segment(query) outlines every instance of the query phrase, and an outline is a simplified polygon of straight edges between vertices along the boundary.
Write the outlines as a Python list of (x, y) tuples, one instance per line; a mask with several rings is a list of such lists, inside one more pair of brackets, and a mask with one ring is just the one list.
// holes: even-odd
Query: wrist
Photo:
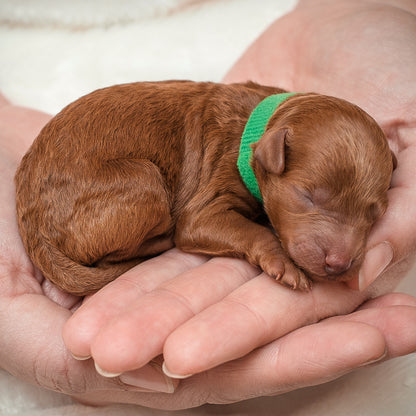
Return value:
[(35, 138), (46, 123), (50, 120), (51, 116), (47, 114), (31, 109), (15, 106), (2, 99), (0, 103), (0, 140), (1, 152), (8, 161), (17, 165), (32, 143)]

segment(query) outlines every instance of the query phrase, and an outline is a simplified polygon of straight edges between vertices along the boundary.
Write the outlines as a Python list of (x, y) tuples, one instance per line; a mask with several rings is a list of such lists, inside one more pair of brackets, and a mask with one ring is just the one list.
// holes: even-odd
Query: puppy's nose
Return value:
[(328, 275), (337, 275), (341, 274), (345, 272), (350, 268), (352, 261), (352, 259), (341, 256), (337, 254), (330, 254), (326, 256), (325, 262), (326, 262), (325, 266), (325, 270)]

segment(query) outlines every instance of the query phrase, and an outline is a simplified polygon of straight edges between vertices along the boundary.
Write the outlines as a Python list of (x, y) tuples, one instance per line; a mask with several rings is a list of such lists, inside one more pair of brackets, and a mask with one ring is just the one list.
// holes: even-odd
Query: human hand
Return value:
[[(413, 339), (407, 335), (407, 327), (416, 321), (414, 303), (405, 297), (391, 298), (353, 316), (343, 324), (328, 322), (301, 332), (295, 332), (269, 344), (237, 361), (231, 361), (180, 383), (162, 375), (157, 357), (137, 370), (114, 378), (101, 377), (95, 370), (92, 360), (78, 361), (71, 357), (62, 342), (61, 333), (73, 310), (79, 307), (80, 299), (63, 293), (43, 278), (27, 258), (18, 235), (14, 212), (14, 197), (12, 180), (18, 155), (10, 145), (10, 152), (1, 153), (2, 170), (0, 190), (3, 204), (0, 208), (1, 225), (0, 266), (2, 286), (0, 308), (0, 366), (16, 376), (36, 385), (71, 395), (84, 402), (92, 404), (131, 403), (174, 409), (196, 406), (206, 402), (215, 403), (230, 402), (264, 394), (274, 394), (307, 385), (319, 383), (384, 356), (385, 349), (390, 357), (405, 354), (412, 348)], [(230, 293), (245, 282), (257, 285), (240, 290), (240, 295), (251, 297), (253, 307), (270, 284), (274, 292), (284, 289), (265, 276), (259, 276), (258, 271), (242, 261), (227, 259), (214, 259), (208, 262), (203, 257), (186, 254), (173, 250), (132, 270), (94, 296), (89, 298), (66, 327), (74, 326), (73, 334), (85, 342), (94, 330), (103, 326), (104, 333), (94, 335), (105, 337), (105, 331), (111, 336), (110, 343), (115, 350), (123, 341), (123, 336), (141, 335), (139, 344), (125, 343), (132, 351), (117, 351), (115, 358), (129, 358), (129, 354), (139, 351), (142, 356), (151, 357), (166, 334), (180, 322), (191, 317), (194, 311), (187, 309), (186, 300), (196, 289), (194, 312)], [(16, 138), (7, 127), (10, 119), (18, 125), (27, 124), (28, 133), (38, 129), (48, 117), (37, 113), (4, 106), (0, 110), (0, 131), (5, 133), (9, 144)], [(172, 337), (166, 354), (171, 356), (172, 368), (177, 370), (175, 359), (186, 365), (187, 353), (180, 343), (187, 340), (186, 332), (197, 342), (192, 326), (199, 323), (195, 320), (180, 330), (186, 336)], [(214, 336), (207, 350), (202, 342), (199, 350), (222, 352), (219, 357), (210, 356), (209, 363), (224, 359), (224, 354), (242, 354), (237, 342), (232, 348), (218, 349)], [(278, 316), (283, 316), (281, 334), (289, 331), (294, 322), (285, 322), (288, 303), (292, 300), (282, 298)], [(128, 325), (141, 317), (134, 312), (143, 312), (143, 317), (151, 325), (141, 334), (138, 328), (129, 329)], [(259, 302), (259, 319), (278, 300), (266, 295), (265, 303)], [(117, 326), (117, 318), (128, 317), (124, 334), (111, 332), (111, 324)], [(232, 324), (238, 316), (244, 321), (243, 313), (250, 317), (251, 312), (236, 302)], [(242, 347), (246, 349), (258, 341), (258, 328)], [(311, 322), (323, 315), (312, 308), (305, 320)], [(148, 309), (134, 311), (137, 302), (148, 303)], [(400, 334), (391, 340), (390, 333), (394, 323)], [(244, 325), (236, 328), (238, 337), (244, 336)], [(228, 297), (231, 314), (233, 307), (232, 296), (239, 300), (236, 294)], [(199, 346), (194, 343), (191, 357), (195, 358)], [(271, 336), (268, 329), (261, 336), (265, 340)], [(257, 321), (253, 314), (247, 330)], [(296, 296), (295, 292), (285, 291), (286, 296)], [(220, 322), (227, 322), (223, 315), (217, 316)], [(207, 320), (205, 327), (215, 324), (212, 320)], [(199, 369), (203, 368), (203, 360), (199, 360)], [(310, 299), (305, 306), (314, 305)], [(354, 306), (357, 300), (349, 299)], [(140, 344), (144, 346), (144, 351), (139, 350)], [(76, 351), (83, 356), (86, 351)], [(292, 304), (292, 311), (299, 308)], [(287, 365), (295, 361), (297, 366)], [(322, 347), (316, 349), (316, 342)], [(76, 326), (80, 319), (83, 324)]]
[(91, 404), (103, 404), (116, 401), (170, 409), (188, 408), (206, 403), (228, 403), (259, 396), (277, 394), (303, 387), (322, 383), (377, 360), (387, 359), (412, 352), (416, 347), (416, 334), (413, 330), (416, 320), (416, 300), (408, 295), (390, 294), (365, 303), (356, 311), (350, 314), (321, 320), (322, 318), (354, 309), (363, 300), (363, 294), (347, 288), (342, 284), (318, 283), (309, 294), (288, 290), (243, 261), (235, 259), (215, 258), (207, 261), (201, 257), (183, 253), (175, 249), (137, 266), (105, 287), (86, 301), (67, 322), (64, 329), (64, 341), (74, 355), (87, 359), (92, 356), (100, 373), (126, 384), (142, 386), (148, 361), (163, 354), (166, 368), (179, 375), (196, 374), (180, 381), (173, 394), (133, 394), (129, 392), (108, 393), (100, 391), (76, 396), (79, 400)]
[[(0, 197), (1, 201), (0, 210), (0, 331), (0, 367), (14, 375), (33, 384), (71, 395), (93, 393), (97, 391), (106, 391), (109, 396), (118, 391), (147, 391), (146, 387), (140, 389), (123, 385), (120, 381), (101, 377), (95, 370), (94, 365), (90, 362), (81, 362), (74, 360), (65, 347), (62, 340), (63, 327), (73, 310), (79, 306), (81, 299), (64, 293), (44, 279), (28, 258), (19, 236), (15, 215), (15, 201), (13, 181), (14, 174), (21, 157), (43, 125), (50, 119), (49, 115), (23, 108), (13, 106), (0, 95)], [(147, 368), (146, 380), (152, 387), (155, 380), (160, 381), (159, 390), (172, 391), (174, 383), (163, 375), (156, 365)]]
[[(318, 337), (323, 341), (321, 330), (317, 326), (315, 332), (284, 336), (279, 342), (284, 343), (286, 354), (280, 354), (273, 364), (285, 369), (285, 376), (277, 380), (274, 373), (268, 374), (270, 353), (281, 344), (274, 342), (240, 359), (217, 366), (213, 370), (179, 383), (162, 375), (157, 359), (135, 371), (116, 378), (105, 378), (96, 373), (92, 361), (77, 361), (68, 354), (61, 340), (61, 332), (72, 311), (80, 305), (80, 299), (64, 294), (42, 278), (27, 258), (18, 236), (14, 210), (14, 196), (12, 180), (16, 166), (25, 148), (49, 117), (33, 111), (13, 107), (3, 103), (0, 112), (1, 139), (4, 144), (1, 156), (2, 161), (1, 190), (3, 203), (1, 208), (2, 240), (0, 255), (2, 276), (2, 300), (0, 308), (0, 328), (3, 335), (0, 348), (0, 366), (11, 373), (34, 384), (71, 395), (90, 403), (137, 403), (153, 407), (176, 408), (190, 407), (206, 402), (229, 402), (263, 394), (275, 394), (305, 385), (316, 384), (380, 357), (386, 347), (392, 356), (404, 354), (410, 350), (413, 341), (406, 336), (405, 328), (414, 321), (412, 300), (405, 298), (394, 298), (386, 301), (410, 306), (392, 307), (374, 305), (375, 312), (365, 326), (357, 323), (351, 326), (352, 334), (348, 341), (363, 346), (352, 351), (341, 347), (328, 351), (324, 348), (310, 356), (303, 349), (305, 342), (316, 343)], [(173, 251), (140, 266), (113, 284), (122, 284), (119, 297), (129, 293), (136, 297), (136, 292), (130, 288), (139, 287), (149, 292), (148, 300), (155, 295), (155, 303), (151, 302), (147, 317), (152, 319), (152, 313), (168, 308), (166, 319), (158, 336), (157, 327), (150, 328), (156, 333), (158, 342), (183, 319), (183, 313), (188, 311), (178, 303), (164, 303), (162, 290), (156, 288), (162, 285), (174, 287), (182, 294), (196, 289), (199, 298), (195, 300), (201, 309), (225, 296), (226, 302), (212, 307), (220, 311), (234, 297), (252, 297), (251, 305), (256, 306), (271, 283), (273, 290), (284, 289), (267, 278), (258, 275), (258, 271), (242, 261), (226, 259), (214, 259), (206, 264), (204, 258)], [(236, 341), (230, 348), (218, 349), (214, 335), (208, 349), (202, 343), (193, 345), (193, 355), (183, 349), (181, 343), (189, 337), (196, 340), (192, 325), (199, 327), (198, 319), (206, 319), (208, 315), (202, 315), (177, 331), (170, 339), (170, 346), (165, 352), (170, 358), (172, 370), (181, 372), (175, 361), (185, 364), (185, 372), (188, 357), (194, 359), (200, 351), (218, 350), (220, 356), (212, 355), (207, 364), (197, 359), (200, 370), (248, 351), (259, 342), (264, 342), (274, 337), (270, 331), (278, 329), (275, 323), (260, 335), (257, 329), (240, 347)], [(117, 299), (117, 292), (109, 288), (89, 299), (68, 325), (74, 325), (85, 313), (105, 311), (113, 313), (110, 302)], [(308, 311), (309, 316), (302, 318), (299, 313), (289, 322), (285, 316), (290, 299), (282, 300), (279, 316), (284, 316), (281, 334), (297, 325), (296, 320), (311, 322), (331, 312), (332, 307), (339, 311), (339, 305), (332, 303), (330, 308)], [(350, 333), (345, 328), (331, 325), (324, 331), (329, 339), (333, 335), (344, 345), (345, 339), (338, 337)], [(397, 318), (401, 329), (399, 336), (390, 341), (390, 324), (398, 309), (406, 311)], [(95, 326), (94, 320), (86, 319), (83, 326), (75, 327), (74, 333), (84, 341), (88, 335), (88, 324)], [(259, 320), (270, 304), (277, 303), (276, 299), (267, 296), (259, 305)], [(207, 267), (199, 282), (203, 287), (193, 284), (189, 290), (187, 279), (194, 280), (195, 272), (201, 276), (199, 267)], [(133, 305), (123, 299), (119, 317)], [(316, 366), (324, 358), (333, 357), (328, 367)], [(352, 309), (360, 300), (348, 296), (347, 303)], [(288, 366), (285, 357), (293, 362), (293, 356), (298, 356), (297, 367)], [(229, 323), (243, 319), (236, 302), (236, 315)], [(245, 325), (236, 328), (238, 336), (245, 338)], [(151, 357), (154, 345), (150, 344), (143, 353)], [(171, 392), (176, 388), (175, 394), (153, 394), (148, 391)], [(119, 315), (109, 316), (104, 314), (104, 321), (114, 318), (115, 325)], [(204, 327), (216, 326), (216, 320), (209, 319)], [(257, 369), (255, 377), (239, 377), (239, 374), (252, 374)], [(314, 305), (316, 301), (307, 301), (305, 308)], [(217, 318), (222, 323), (227, 322), (222, 314)], [(306, 379), (300, 369), (310, 373)], [(374, 315), (378, 316), (377, 323), (373, 325)], [(143, 268), (148, 269), (147, 280)], [(247, 281), (251, 286), (240, 286)], [(222, 373), (221, 384), (217, 378)], [(108, 330), (101, 320), (99, 324)], [(337, 296), (330, 301), (336, 303)], [(241, 312), (246, 308), (240, 304)], [(197, 365), (192, 371), (198, 371)]]
[[(262, 282), (274, 283), (256, 274), (251, 275), (253, 269), (238, 260), (221, 259), (199, 263), (199, 257), (191, 256), (188, 261), (194, 262), (191, 271), (184, 271), (175, 276), (175, 270), (168, 266), (169, 276), (155, 285), (167, 285), (172, 290), (179, 289), (187, 272), (189, 277), (200, 274), (200, 267), (210, 263), (202, 288), (190, 287), (188, 294), (198, 293), (196, 304), (209, 307), (191, 319), (193, 310), (186, 317), (179, 301), (167, 314), (155, 344), (141, 351), (136, 348), (133, 352), (126, 333), (134, 334), (135, 329), (129, 326), (137, 321), (143, 328), (147, 318), (149, 324), (157, 305), (163, 306), (163, 290), (150, 285), (135, 304), (131, 299), (126, 302), (124, 296), (129, 291), (134, 295), (132, 287), (142, 288), (143, 269), (136, 269), (113, 285), (131, 281), (119, 287), (120, 291), (111, 286), (91, 298), (74, 316), (65, 328), (66, 343), (76, 355), (91, 355), (104, 370), (119, 372), (116, 366), (127, 365), (124, 375), (110, 379), (127, 391), (101, 388), (78, 394), (79, 399), (92, 403), (125, 402), (138, 403), (154, 407), (177, 408), (190, 407), (206, 402), (217, 403), (234, 401), (265, 394), (274, 394), (303, 386), (321, 383), (383, 356), (382, 352), (387, 351), (386, 358), (405, 354), (415, 349), (416, 343), (409, 328), (415, 324), (414, 299), (401, 295), (389, 295), (370, 302), (362, 309), (345, 317), (333, 318), (298, 329), (268, 344), (267, 340), (277, 335), (281, 324), (281, 333), (334, 313), (346, 313), (364, 299), (362, 294), (334, 285), (330, 289), (347, 293), (346, 297), (329, 292), (329, 299), (324, 294), (326, 290), (323, 285), (315, 285), (313, 300), (305, 301), (305, 309), (293, 306), (290, 299), (283, 298), (282, 306), (298, 313), (273, 316), (264, 326), (252, 324), (270, 316), (268, 308), (280, 302), (281, 293), (264, 297), (270, 288)], [(180, 374), (196, 372), (218, 365), (212, 369), (182, 381), (173, 395), (129, 392), (126, 384), (142, 384), (148, 366), (130, 372), (146, 354), (150, 357), (159, 349), (164, 352), (168, 370)], [(113, 358), (108, 356), (116, 336), (121, 335), (115, 344), (121, 347), (126, 340), (127, 349)], [(216, 263), (222, 270), (220, 287), (210, 287), (207, 283), (219, 270), (211, 266)], [(230, 287), (222, 288), (223, 280), (242, 266)], [(140, 319), (141, 302), (151, 302), (146, 319)], [(125, 302), (119, 309), (114, 309), (111, 300), (118, 298)], [(123, 328), (123, 320), (127, 311), (134, 312)], [(215, 329), (212, 338), (204, 335), (209, 328)], [(231, 317), (225, 315), (227, 304), (236, 308), (229, 310)], [(159, 333), (153, 325), (147, 335)], [(156, 276), (153, 272), (147, 279), (147, 285)], [(81, 363), (91, 369), (91, 360)], [(103, 319), (98, 315), (100, 311), (108, 312)], [(244, 316), (252, 316), (245, 327)], [(166, 260), (172, 253), (153, 261)], [(253, 346), (267, 344), (251, 352)], [(217, 310), (217, 315), (210, 318), (212, 310)], [(126, 364), (128, 360), (137, 361), (134, 365)], [(110, 347), (107, 352), (102, 342)], [(342, 305), (333, 305), (338, 299)], [(162, 349), (157, 347), (164, 340)], [(244, 301), (250, 301), (247, 309)], [(122, 355), (122, 362), (116, 362)], [(154, 387), (160, 387), (158, 380)], [(294, 294), (286, 290), (284, 294)], [(233, 360), (222, 364), (223, 360)], [(279, 371), (270, 371), (271, 367)], [(324, 303), (330, 300), (329, 306)]]
[(416, 7), (414, 2), (403, 0), (393, 2), (364, 0), (359, 1), (302, 0), (295, 10), (273, 24), (247, 51), (225, 78), (226, 82), (244, 81), (250, 79), (264, 84), (277, 85), (292, 91), (314, 91), (344, 98), (359, 105), (377, 120), (386, 133), (391, 147), (397, 156), (398, 166), (393, 175), (387, 212), (375, 226), (369, 238), (367, 246), (368, 252), (358, 280), (352, 282), (352, 286), (364, 289), (377, 279), (376, 283), (368, 289), (372, 296), (391, 291), (413, 262), (416, 252), (416, 184), (414, 180), (416, 156), (416, 85), (414, 75), (416, 71)]
[[(135, 380), (135, 370), (154, 356), (163, 353), (168, 370), (180, 375), (204, 372), (181, 382), (174, 395), (168, 399), (158, 397), (158, 403), (168, 403), (172, 406), (190, 406), (186, 393), (192, 390), (195, 403), (212, 402), (227, 402), (265, 394), (273, 394), (293, 388), (320, 383), (351, 369), (354, 365), (339, 371), (329, 365), (322, 368), (317, 363), (343, 363), (343, 355), (351, 351), (344, 343), (335, 351), (316, 347), (317, 338), (326, 330), (321, 325), (331, 323), (331, 343), (339, 340), (357, 342), (348, 330), (344, 339), (342, 323), (354, 321), (359, 316), (363, 318), (356, 333), (369, 346), (397, 343), (393, 349), (400, 354), (415, 350), (415, 341), (397, 332), (388, 317), (391, 312), (407, 328), (414, 324), (413, 308), (415, 299), (401, 295), (388, 295), (369, 302), (361, 310), (339, 318), (333, 318), (301, 328), (326, 316), (351, 312), (366, 296), (338, 285), (315, 284), (312, 299), (304, 297), (299, 304), (292, 296), (302, 295), (286, 291), (262, 276), (252, 276), (250, 280), (241, 279), (235, 287), (216, 294), (208, 284), (202, 285), (194, 276), (201, 276), (201, 266), (211, 276), (220, 276), (220, 283), (229, 278), (221, 273), (222, 259), (213, 268), (213, 260), (168, 281), (158, 288), (132, 302), (121, 295), (132, 285), (123, 286), (123, 280), (114, 282), (77, 312), (65, 328), (65, 343), (74, 353), (92, 357), (105, 372), (116, 373), (124, 372), (122, 379), (141, 385), (140, 377)], [(369, 252), (360, 277), (360, 288), (365, 288), (391, 262), (384, 285), (379, 281), (371, 289), (372, 294), (389, 291), (403, 274), (403, 263), (408, 264), (414, 251), (413, 236), (403, 232), (415, 222), (409, 218), (401, 223), (401, 229), (393, 226), (402, 207), (413, 200), (415, 194), (404, 195), (402, 181), (411, 177), (399, 144), (394, 145), (394, 128), (400, 127), (397, 137), (403, 138), (411, 121), (399, 126), (394, 124), (395, 117), (401, 113), (400, 98), (395, 100), (397, 115), (389, 106), (379, 107), (372, 90), (358, 75), (374, 66), (362, 67), (369, 46), (379, 45), (379, 19), (374, 25), (373, 31), (362, 50), (356, 50), (354, 65), (350, 65), (348, 51), (339, 46), (357, 45), (344, 39), (345, 33), (358, 34), (356, 25), (367, 23), (373, 7), (370, 2), (319, 2), (312, 7), (305, 1), (292, 13), (280, 21), (247, 54), (228, 76), (226, 81), (243, 81), (249, 78), (267, 84), (275, 84), (291, 90), (314, 90), (351, 99), (375, 116), (384, 128), (399, 159), (399, 169), (394, 173), (388, 213), (374, 230), (369, 241)], [(270, 377), (270, 358), (273, 348), (292, 341), (290, 349), (298, 358), (302, 356), (301, 347), (310, 341), (314, 347), (309, 352), (320, 360), (308, 360), (323, 371), (310, 371), (306, 361), (292, 359), (287, 361), (279, 354), (288, 372), (294, 372), (290, 382)], [(348, 79), (353, 85), (345, 83), (338, 68), (331, 69), (330, 64), (336, 65), (344, 61), (344, 67), (352, 71)], [(402, 25), (402, 11), (398, 10), (397, 24), (404, 29), (405, 35), (413, 39), (412, 25)], [(183, 301), (173, 301), (173, 308), (164, 308), (166, 293)], [(366, 334), (379, 318), (384, 322), (367, 340)], [(115, 308), (111, 303), (112, 293), (117, 293), (123, 305)], [(411, 52), (393, 46), (399, 55), (404, 54), (414, 64)], [(386, 58), (380, 51), (370, 58), (374, 63)], [(161, 315), (166, 317), (158, 327), (150, 326)], [(391, 9), (376, 16), (391, 19)], [(293, 27), (307, 28), (312, 25), (309, 31), (295, 33)], [(413, 70), (399, 75), (408, 81)], [(378, 100), (382, 102), (388, 91), (380, 91)], [(313, 15), (326, 16), (325, 25)], [(408, 94), (405, 101), (412, 103), (414, 94)], [(132, 276), (135, 286), (140, 287), (140, 280)], [(154, 399), (147, 396), (146, 403), (151, 406)], [(265, 361), (256, 361), (252, 356), (262, 356)], [(320, 76), (326, 71), (333, 75), (329, 78)], [(147, 339), (157, 340), (152, 346), (146, 343)], [(401, 46), (403, 39), (396, 38), (394, 42)], [(373, 74), (369, 73), (366, 79), (374, 81)], [(410, 309), (394, 304), (407, 303)], [(331, 57), (330, 61), (321, 59), (326, 54)], [(336, 54), (342, 51), (344, 55), (343, 60)], [(352, 83), (359, 78), (363, 85)], [(351, 28), (350, 32), (336, 29)], [(254, 364), (245, 368), (244, 362)], [(244, 377), (245, 369), (251, 377)], [(186, 286), (186, 297), (181, 290)], [(255, 347), (267, 344), (253, 352)], [(322, 27), (313, 27), (314, 22)], [(304, 374), (313, 374), (310, 379)], [(279, 51), (279, 57), (272, 51)]]

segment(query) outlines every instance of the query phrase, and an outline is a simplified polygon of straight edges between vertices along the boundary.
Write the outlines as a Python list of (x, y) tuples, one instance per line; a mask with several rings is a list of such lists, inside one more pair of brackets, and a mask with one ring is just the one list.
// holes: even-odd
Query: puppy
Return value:
[[(387, 208), (387, 197), (394, 161), (383, 132), (372, 118), (355, 105), (334, 97), (308, 93), (281, 96), (281, 102), (264, 117), (262, 105), (273, 96), (285, 91), (252, 83), (228, 85), (182, 81), (168, 81), (118, 85), (96, 91), (79, 99), (65, 108), (45, 126), (22, 161), (15, 176), (17, 217), (21, 237), (31, 259), (46, 277), (65, 291), (78, 295), (93, 293), (139, 262), (175, 246), (185, 251), (211, 255), (244, 258), (287, 286), (307, 290), (311, 279), (347, 280), (356, 276), (363, 259), (366, 239), (371, 227)], [(239, 143), (249, 129), (256, 130), (259, 137), (252, 143)], [(246, 154), (241, 162), (241, 152)]]

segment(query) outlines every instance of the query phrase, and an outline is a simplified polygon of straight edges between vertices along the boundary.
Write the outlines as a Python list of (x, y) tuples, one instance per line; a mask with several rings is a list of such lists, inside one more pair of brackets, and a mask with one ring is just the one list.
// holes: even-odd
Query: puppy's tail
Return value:
[(100, 262), (93, 266), (88, 266), (80, 264), (68, 257), (53, 245), (46, 242), (37, 246), (36, 254), (30, 256), (36, 265), (47, 279), (64, 291), (73, 295), (82, 296), (93, 294), (125, 272), (144, 260), (139, 258), (118, 263)]

